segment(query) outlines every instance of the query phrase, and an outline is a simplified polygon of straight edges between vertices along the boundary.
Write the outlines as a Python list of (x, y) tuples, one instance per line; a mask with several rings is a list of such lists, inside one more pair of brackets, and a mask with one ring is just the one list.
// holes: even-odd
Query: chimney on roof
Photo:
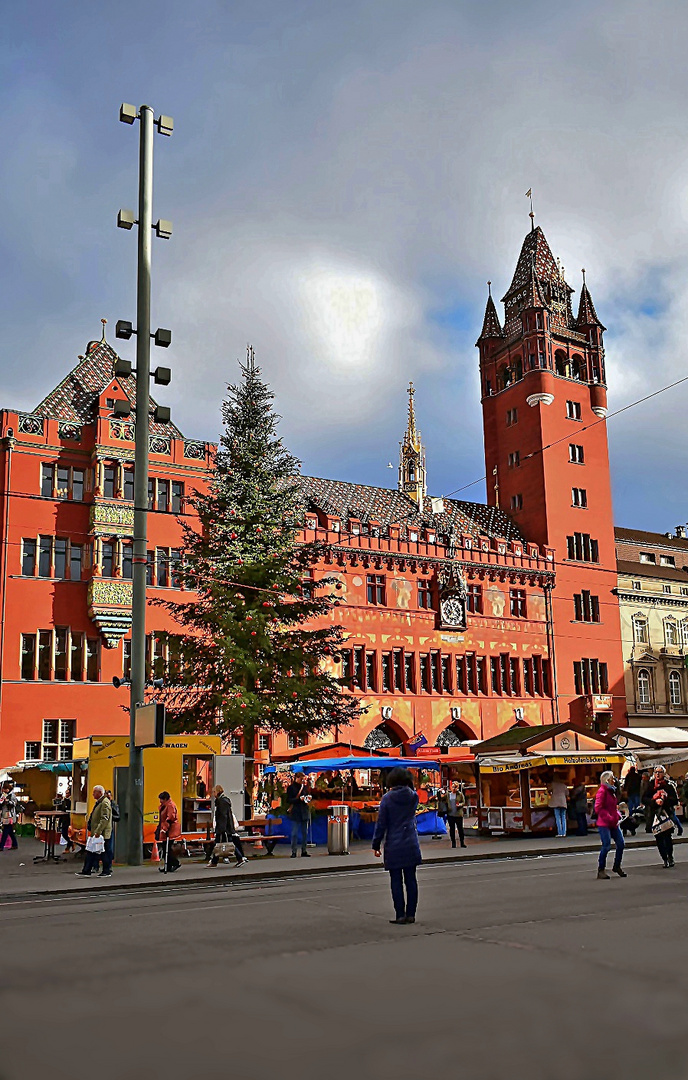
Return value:
[(677, 538), (686, 539), (686, 525), (679, 525), (675, 527), (675, 535)]

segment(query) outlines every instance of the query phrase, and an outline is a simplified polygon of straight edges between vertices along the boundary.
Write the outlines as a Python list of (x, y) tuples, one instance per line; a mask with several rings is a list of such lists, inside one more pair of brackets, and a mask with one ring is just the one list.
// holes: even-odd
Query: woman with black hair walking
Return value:
[(384, 844), (384, 867), (389, 872), (392, 896), (396, 917), (391, 922), (395, 924), (407, 924), (415, 922), (418, 899), (418, 890), (416, 870), (422, 859), (415, 821), (415, 812), (419, 802), (410, 772), (402, 767), (395, 767), (390, 772), (388, 779), (389, 791), (382, 797), (372, 843), (372, 847), (376, 857), (380, 857), (380, 849)]

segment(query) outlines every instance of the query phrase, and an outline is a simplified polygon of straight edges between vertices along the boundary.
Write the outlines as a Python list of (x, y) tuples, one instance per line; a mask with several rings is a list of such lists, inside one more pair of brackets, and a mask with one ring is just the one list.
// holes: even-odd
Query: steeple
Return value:
[(400, 456), (398, 488), (416, 503), (422, 512), (423, 506), (423, 501), (427, 493), (425, 453), (421, 440), (421, 435), (416, 426), (414, 403), (415, 390), (411, 382), (408, 389), (409, 396), (407, 428), (403, 440), (400, 444)]
[(583, 279), (583, 283), (581, 291), (578, 313), (576, 321), (577, 328), (583, 328), (593, 326), (598, 326), (603, 332), (606, 328), (601, 323), (598, 317), (589, 291), (585, 279), (585, 269), (582, 270)]
[(542, 287), (536, 273), (535, 262), (534, 257), (530, 266), (530, 273), (525, 293), (524, 303), (523, 305), (524, 309), (545, 309), (548, 307)]
[(478, 345), (480, 341), (504, 337), (504, 333), (501, 326), (498, 315), (491, 293), (491, 282), (488, 281), (488, 298), (486, 306), (482, 330), (476, 345)]

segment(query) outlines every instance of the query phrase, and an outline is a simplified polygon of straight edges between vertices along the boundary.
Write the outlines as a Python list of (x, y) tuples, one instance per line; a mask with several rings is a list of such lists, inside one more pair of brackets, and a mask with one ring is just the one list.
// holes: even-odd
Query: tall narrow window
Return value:
[(487, 673), (486, 658), (482, 656), (475, 658), (476, 686), (477, 693), (486, 694), (487, 692)]
[(430, 658), (428, 654), (420, 654), (419, 658), (420, 668), (420, 680), (421, 690), (430, 693), (432, 688), (430, 678)]
[(123, 675), (125, 679), (130, 679), (131, 675), (131, 649), (132, 643), (130, 639), (123, 640)]
[(133, 501), (134, 497), (134, 467), (128, 465), (124, 467), (123, 496), (126, 501)]
[(569, 444), (569, 461), (573, 463), (584, 464), (584, 446), (577, 444)]
[(492, 692), (496, 694), (500, 694), (500, 679), (499, 658), (493, 656), (490, 658), (491, 678), (491, 684)]
[(392, 654), (389, 652), (382, 652), (382, 688), (383, 692), (391, 692), (393, 688)]
[(569, 560), (593, 562), (599, 562), (599, 548), (598, 541), (590, 537), (590, 535), (576, 532), (571, 536), (567, 536), (567, 557)]
[(71, 580), (81, 580), (82, 575), (83, 555), (83, 545), (71, 542), (70, 545), (70, 576)]
[(171, 511), (176, 514), (181, 514), (183, 505), (184, 493), (184, 484), (181, 482), (173, 481), (171, 488)]
[(457, 655), (455, 660), (456, 672), (456, 685), (457, 693), (466, 694), (467, 692), (466, 667), (466, 658), (462, 655)]
[(520, 493), (511, 496), (510, 505), (511, 510), (519, 510), (523, 508), (523, 497)]
[(52, 537), (48, 536), (41, 536), (39, 539), (39, 570), (38, 572), (40, 577), (49, 577), (51, 573), (52, 545)]
[(418, 585), (418, 607), (422, 609), (433, 609), (431, 583), (425, 580), (419, 580)]
[(112, 540), (102, 540), (102, 577), (113, 577), (115, 565), (115, 542)]
[(126, 579), (132, 579), (133, 575), (133, 546), (131, 542), (124, 542), (122, 545), (122, 577)]
[(365, 672), (364, 659), (364, 651), (363, 647), (355, 647), (353, 651), (354, 657), (353, 683), (356, 688), (363, 689), (364, 685)]
[(85, 473), (83, 469), (74, 468), (72, 471), (72, 499), (76, 501), (83, 501), (84, 495), (85, 477)]
[(475, 584), (469, 584), (467, 588), (467, 611), (474, 614), (483, 614), (483, 603), (482, 586)]
[(517, 618), (525, 618), (527, 613), (526, 602), (526, 593), (524, 589), (510, 589), (510, 612), (512, 617)]
[(148, 509), (152, 511), (155, 509), (155, 488), (156, 482), (154, 478), (148, 478)]
[(32, 538), (24, 538), (22, 541), (22, 575), (27, 576), (34, 576), (36, 568), (36, 548), (37, 550), (36, 540)]
[(397, 648), (393, 653), (393, 671), (394, 689), (401, 692), (405, 691), (404, 676), (403, 651)]
[(370, 651), (366, 651), (365, 657), (366, 665), (366, 689), (373, 692), (377, 690), (376, 667), (376, 656), (374, 652)]
[(581, 403), (570, 400), (566, 402), (566, 415), (568, 419), (575, 420), (581, 420), (582, 413), (581, 408)]
[(56, 628), (55, 633), (55, 661), (54, 676), (57, 681), (66, 681), (67, 677), (67, 630), (63, 628)]
[(83, 681), (84, 677), (84, 652), (83, 648), (84, 634), (73, 632), (71, 636), (70, 672), (72, 681)]
[(171, 549), (170, 554), (170, 575), (172, 587), (179, 588), (181, 585), (180, 577), (181, 563), (181, 549)]
[(147, 550), (146, 573), (146, 579), (147, 585), (152, 586), (154, 582), (155, 552), (151, 550)]
[(599, 598), (585, 589), (581, 594), (574, 594), (574, 613), (575, 621), (592, 622), (600, 622), (600, 617)]
[(430, 655), (430, 683), (432, 692), (438, 692), (440, 688), (440, 681), (441, 677), (440, 670), (440, 656), (439, 652), (433, 651)]
[(648, 707), (651, 703), (651, 679), (650, 672), (646, 669), (640, 669), (637, 674), (638, 700), (639, 705)]
[(86, 654), (86, 676), (88, 681), (98, 681), (99, 677), (99, 644), (98, 639), (87, 639)]
[(672, 671), (669, 676), (670, 705), (674, 707), (680, 706), (682, 702), (681, 679), (680, 673), (677, 671)]
[(66, 577), (67, 562), (67, 539), (55, 538), (54, 573), (56, 578), (63, 579)]
[(69, 467), (57, 466), (56, 498), (62, 500), (67, 500), (69, 496), (69, 489), (70, 471)]
[(105, 465), (103, 469), (103, 495), (107, 498), (115, 498), (116, 484), (116, 467), (113, 465)]
[(156, 548), (156, 583), (158, 587), (166, 587), (168, 583), (168, 561), (169, 557), (167, 549), (161, 548)]
[(572, 490), (572, 506), (579, 508), (587, 508), (587, 490), (582, 488), (574, 487)]
[(41, 467), (41, 496), (52, 498), (53, 496), (54, 474), (54, 464), (43, 464)]
[(441, 673), (442, 679), (441, 684), (443, 692), (450, 693), (452, 689), (451, 682), (451, 657), (447, 655), (442, 655), (441, 660)]
[(24, 680), (34, 680), (36, 677), (35, 667), (36, 657), (36, 634), (23, 634), (21, 641), (21, 678)]
[(415, 666), (415, 653), (404, 652), (404, 667), (405, 689), (407, 693), (416, 694)]
[(50, 679), (52, 663), (52, 635), (51, 631), (42, 631), (39, 632), (38, 653), (38, 678), (45, 681)]
[(168, 511), (169, 491), (169, 481), (165, 479), (159, 479), (157, 483), (157, 501), (156, 505), (158, 511)]
[(511, 695), (520, 696), (520, 687), (519, 666), (517, 658), (511, 657), (509, 660), (510, 669), (509, 678), (509, 687)]

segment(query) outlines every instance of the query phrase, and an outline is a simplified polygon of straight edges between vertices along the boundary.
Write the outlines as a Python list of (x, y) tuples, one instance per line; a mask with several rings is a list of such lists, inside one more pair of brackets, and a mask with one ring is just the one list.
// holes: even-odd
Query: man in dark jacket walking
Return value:
[(307, 848), (307, 837), (309, 813), (308, 805), (310, 799), (304, 773), (296, 773), (292, 782), (287, 788), (286, 796), (288, 811), (291, 821), (291, 857), (296, 859), (298, 842), (300, 837), (302, 857), (310, 857)]
[[(213, 795), (215, 802), (215, 843), (228, 842), (233, 842), (237, 860), (235, 865), (239, 867), (248, 863), (241, 841), (236, 832), (231, 801), (221, 785), (216, 785), (213, 789)], [(206, 866), (218, 866), (219, 857), (213, 851)]]
[(372, 842), (372, 847), (376, 856), (380, 857), (380, 848), (384, 843), (384, 865), (390, 876), (390, 883), (396, 918), (390, 921), (397, 924), (414, 923), (418, 900), (416, 869), (422, 860), (415, 820), (415, 812), (419, 802), (410, 772), (402, 767), (395, 767), (390, 772), (388, 779), (389, 789), (382, 799)]

